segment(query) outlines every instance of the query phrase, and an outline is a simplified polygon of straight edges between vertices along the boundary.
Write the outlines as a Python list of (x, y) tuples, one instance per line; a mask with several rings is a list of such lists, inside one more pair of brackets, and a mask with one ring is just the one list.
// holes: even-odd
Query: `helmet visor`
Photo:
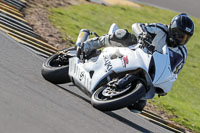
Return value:
[(187, 43), (191, 36), (183, 32), (177, 28), (173, 28), (172, 26), (171, 33), (171, 34), (173, 38), (176, 42), (178, 45), (183, 45)]

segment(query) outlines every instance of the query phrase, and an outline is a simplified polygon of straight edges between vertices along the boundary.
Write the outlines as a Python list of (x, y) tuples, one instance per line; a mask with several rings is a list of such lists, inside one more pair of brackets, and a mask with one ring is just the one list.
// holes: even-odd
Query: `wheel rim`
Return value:
[(119, 90), (113, 89), (110, 87), (105, 88), (102, 92), (102, 95), (106, 97), (111, 97), (123, 94), (124, 93), (129, 90), (127, 89), (130, 89), (131, 85), (128, 86), (124, 89), (123, 90)]
[(122, 89), (120, 90), (116, 88), (112, 88), (108, 86), (107, 85), (105, 89), (105, 86), (104, 89), (103, 89), (98, 93), (97, 93), (95, 97), (97, 98), (95, 99), (102, 100), (110, 100), (120, 97), (129, 93), (132, 89), (132, 84), (127, 85), (124, 89)]
[(143, 97), (145, 95), (146, 91), (144, 84), (140, 81), (142, 80), (134, 80), (134, 81), (130, 83), (131, 87), (128, 85), (120, 88), (124, 88), (122, 92), (121, 90), (121, 94), (115, 96), (109, 97), (106, 95), (104, 94), (103, 96), (103, 91), (110, 90), (108, 89), (109, 85), (100, 87), (100, 88), (96, 90), (92, 96), (91, 100), (92, 106), (102, 111), (110, 111), (120, 109), (128, 106), (134, 103), (139, 99)]
[(72, 57), (64, 53), (57, 53), (55, 57), (56, 58), (52, 58), (54, 59), (50, 60), (49, 64), (51, 65), (49, 66), (56, 67), (60, 67), (65, 66), (69, 64), (69, 58)]

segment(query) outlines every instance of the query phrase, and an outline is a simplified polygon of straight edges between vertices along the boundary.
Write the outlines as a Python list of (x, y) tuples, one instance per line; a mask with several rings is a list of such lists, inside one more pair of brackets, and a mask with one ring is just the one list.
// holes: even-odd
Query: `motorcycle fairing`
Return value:
[(162, 54), (157, 52), (154, 52), (153, 57), (154, 57), (155, 65), (155, 77), (153, 81), (154, 86), (163, 89), (164, 92), (167, 93), (169, 92), (172, 86), (174, 81), (176, 80), (177, 76), (178, 75), (174, 74), (171, 68), (170, 61), (169, 50), (166, 45), (165, 47), (164, 45), (163, 49), (163, 53)]
[[(75, 57), (69, 59), (69, 76), (74, 79), (73, 80), (75, 83), (81, 86), (86, 89), (91, 93), (92, 93), (97, 85), (110, 74), (114, 71), (116, 73), (127, 71), (134, 70), (141, 68), (146, 71), (148, 71), (149, 62), (150, 62), (152, 55), (148, 54), (146, 54), (143, 50), (138, 48), (134, 51), (128, 48), (122, 47), (108, 47), (103, 50), (99, 57), (97, 61), (95, 62), (89, 60), (84, 63), (81, 63), (79, 59)], [(93, 72), (92, 76), (90, 75), (91, 71)]]
[(95, 90), (95, 89), (98, 85), (103, 79), (109, 78), (108, 74), (109, 75), (114, 72), (118, 73), (135, 70), (140, 69), (144, 70), (146, 74), (148, 74), (149, 68), (150, 63), (152, 58), (154, 58), (155, 66), (155, 76), (153, 80), (148, 82), (153, 82), (153, 86), (161, 88), (165, 91), (163, 92), (168, 92), (170, 89), (173, 83), (176, 78), (171, 70), (170, 63), (168, 47), (167, 49), (166, 45), (163, 49), (163, 53), (154, 52), (154, 55), (150, 54), (143, 49), (139, 48), (137, 48), (133, 50), (129, 48), (125, 47), (108, 47), (104, 49), (95, 62), (94, 61), (86, 60), (85, 63), (80, 62), (80, 59), (76, 57), (70, 58), (69, 63), (69, 75), (74, 82), (81, 87), (87, 90), (92, 94)]

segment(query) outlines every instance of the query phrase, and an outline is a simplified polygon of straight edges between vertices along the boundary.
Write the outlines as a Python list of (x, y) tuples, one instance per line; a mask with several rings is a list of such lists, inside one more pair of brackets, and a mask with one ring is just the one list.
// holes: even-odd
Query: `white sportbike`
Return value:
[[(172, 60), (171, 56), (176, 54), (165, 46), (162, 48), (162, 52), (152, 51), (148, 49), (148, 46), (141, 44), (136, 44), (129, 47), (109, 47), (105, 48), (101, 51), (97, 51), (93, 52), (92, 56), (83, 58), (82, 56), (77, 56), (77, 48), (70, 48), (59, 51), (55, 54), (51, 56), (43, 63), (42, 72), (43, 77), (47, 80), (53, 83), (58, 84), (72, 82), (79, 88), (89, 96), (91, 97), (91, 104), (96, 108), (103, 111), (107, 111), (120, 109), (128, 106), (133, 104), (139, 100), (150, 99), (154, 97), (156, 93), (159, 95), (164, 95), (168, 93), (173, 83), (177, 77), (176, 72), (176, 68), (180, 63), (180, 57), (174, 58)], [(113, 33), (118, 27), (114, 24), (110, 27), (109, 34)]]

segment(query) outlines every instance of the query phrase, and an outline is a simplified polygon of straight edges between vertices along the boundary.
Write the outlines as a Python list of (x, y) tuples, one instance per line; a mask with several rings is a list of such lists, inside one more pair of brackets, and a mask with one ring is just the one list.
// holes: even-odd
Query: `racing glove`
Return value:
[(142, 44), (142, 46), (147, 48), (149, 50), (153, 52), (155, 50), (155, 46), (151, 45), (153, 40), (151, 36), (148, 32), (145, 32), (141, 33), (138, 37), (138, 43)]

